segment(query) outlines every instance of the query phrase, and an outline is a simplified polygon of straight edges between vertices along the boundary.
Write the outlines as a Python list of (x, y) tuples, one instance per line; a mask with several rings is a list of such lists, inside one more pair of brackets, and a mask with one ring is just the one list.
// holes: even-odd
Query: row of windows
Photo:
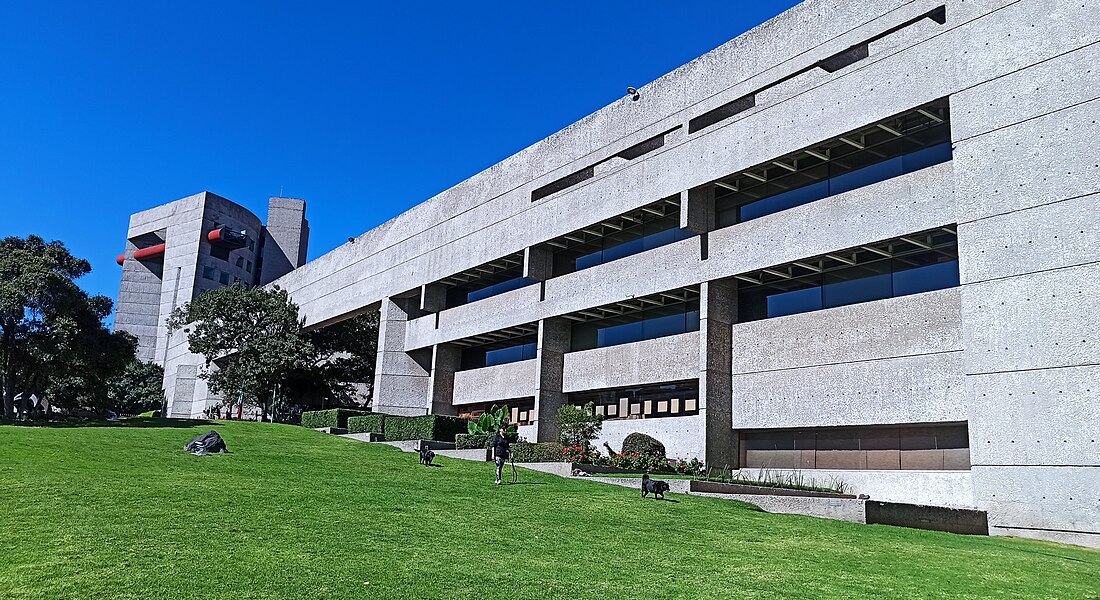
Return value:
[(965, 470), (970, 468), (968, 427), (965, 423), (871, 427), (825, 427), (794, 430), (774, 430), (744, 431), (740, 433), (741, 464), (747, 468), (890, 470)]
[(699, 330), (699, 308), (698, 301), (684, 303), (647, 309), (619, 319), (606, 319), (595, 321), (573, 323), (571, 330), (571, 350), (575, 351), (606, 347), (652, 339)]
[(231, 274), (213, 267), (207, 266), (202, 266), (202, 279), (213, 281), (217, 281), (224, 285), (237, 284), (243, 282), (240, 278)]
[[(736, 323), (772, 318), (959, 286), (960, 279), (956, 245), (943, 245), (936, 248), (784, 280), (781, 285), (748, 285), (739, 281)], [(697, 299), (672, 305), (656, 307), (617, 317), (574, 323), (571, 328), (571, 352), (612, 346), (685, 333), (699, 330), (699, 305)], [(536, 358), (536, 345), (533, 335), (515, 339), (510, 346), (475, 347), (463, 349), (461, 369), (470, 369), (509, 363)]]
[(749, 220), (866, 186), (950, 160), (952, 155), (948, 109), (945, 101), (939, 101), (925, 107), (896, 116), (872, 126), (863, 128), (732, 175), (719, 182), (715, 203), (717, 226), (722, 227)]
[(483, 347), (476, 347), (464, 348), (461, 354), (460, 369), (465, 370), (507, 364), (536, 358), (536, 342), (527, 338), (514, 339), (515, 344), (510, 346), (487, 349)]
[[(941, 100), (729, 176), (716, 183), (715, 212), (716, 226), (720, 228), (747, 221), (809, 203), (951, 160), (950, 119), (946, 100)], [(679, 228), (680, 212), (662, 201), (616, 218), (623, 219), (618, 225), (604, 223), (558, 239), (564, 247), (554, 250), (552, 276), (558, 276), (603, 264), (692, 237), (693, 233)], [(521, 276), (521, 268), (517, 266), (508, 271), (495, 272), (480, 284), (474, 281), (451, 290), (446, 307), (468, 303), (536, 283)]]
[(509, 422), (518, 426), (530, 425), (534, 420), (534, 398), (529, 397), (509, 400), (501, 402), (491, 402), (457, 406), (459, 417), (474, 421), (490, 409), (499, 406), (504, 406), (508, 408)]
[(699, 411), (698, 400), (698, 379), (690, 381), (572, 393), (568, 394), (568, 402), (581, 407), (589, 403), (594, 404), (595, 412), (606, 419), (641, 419), (648, 418), (697, 415)]
[(957, 258), (937, 252), (929, 252), (898, 259), (890, 259), (803, 278), (796, 285), (798, 289), (786, 291), (753, 289), (738, 294), (738, 322), (783, 316), (955, 287), (959, 285), (959, 264)]
[(692, 237), (694, 233), (679, 228), (679, 216), (677, 212), (659, 217), (653, 219), (643, 212), (636, 216), (636, 222), (617, 231), (591, 241), (553, 252), (553, 276), (558, 276), (593, 267)]

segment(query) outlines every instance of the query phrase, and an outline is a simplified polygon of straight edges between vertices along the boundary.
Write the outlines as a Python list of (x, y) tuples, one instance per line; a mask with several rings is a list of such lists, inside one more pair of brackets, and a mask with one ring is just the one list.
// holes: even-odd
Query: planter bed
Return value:
[(790, 488), (750, 485), (746, 484), (713, 482), (701, 480), (691, 480), (689, 491), (696, 492), (728, 494), (765, 495), (829, 498), (856, 499), (856, 495), (795, 489)]

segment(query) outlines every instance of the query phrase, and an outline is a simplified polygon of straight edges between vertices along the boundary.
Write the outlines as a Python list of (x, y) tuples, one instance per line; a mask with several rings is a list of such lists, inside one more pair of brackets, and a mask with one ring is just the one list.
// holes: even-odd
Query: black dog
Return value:
[(641, 483), (642, 497), (645, 498), (650, 493), (654, 493), (654, 498), (663, 500), (665, 492), (669, 491), (670, 487), (667, 482), (658, 480), (651, 479), (648, 474), (643, 474)]
[(427, 448), (424, 448), (419, 451), (420, 459), (420, 464), (427, 466), (432, 466), (432, 462), (435, 456), (435, 452)]

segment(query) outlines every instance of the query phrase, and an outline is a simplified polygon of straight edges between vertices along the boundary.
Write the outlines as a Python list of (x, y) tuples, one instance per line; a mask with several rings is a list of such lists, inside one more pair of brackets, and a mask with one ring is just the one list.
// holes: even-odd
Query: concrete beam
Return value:
[(446, 309), (447, 291), (447, 287), (439, 283), (429, 283), (421, 286), (419, 306), (420, 311), (431, 313), (436, 313)]
[(523, 271), (523, 277), (537, 281), (545, 281), (553, 276), (553, 257), (552, 248), (547, 245), (538, 245), (524, 248)]
[(711, 231), (715, 228), (716, 220), (714, 200), (715, 196), (715, 186), (710, 183), (705, 185), (681, 192), (680, 215), (680, 228), (701, 234)]

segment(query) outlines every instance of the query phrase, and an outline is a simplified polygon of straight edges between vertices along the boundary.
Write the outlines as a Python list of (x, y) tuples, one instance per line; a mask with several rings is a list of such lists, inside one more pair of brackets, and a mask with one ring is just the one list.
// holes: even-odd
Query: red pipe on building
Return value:
[[(141, 260), (161, 256), (165, 253), (166, 244), (163, 243), (139, 249), (133, 254), (133, 259)], [(123, 265), (126, 258), (126, 254), (120, 254), (116, 259), (117, 264)]]
[(219, 227), (219, 228), (213, 230), (208, 233), (207, 237), (209, 242), (214, 242), (218, 241), (222, 239), (222, 233), (223, 229)]
[(140, 260), (162, 255), (165, 253), (166, 244), (162, 243), (157, 245), (151, 246), (137, 250), (132, 257), (135, 259)]

